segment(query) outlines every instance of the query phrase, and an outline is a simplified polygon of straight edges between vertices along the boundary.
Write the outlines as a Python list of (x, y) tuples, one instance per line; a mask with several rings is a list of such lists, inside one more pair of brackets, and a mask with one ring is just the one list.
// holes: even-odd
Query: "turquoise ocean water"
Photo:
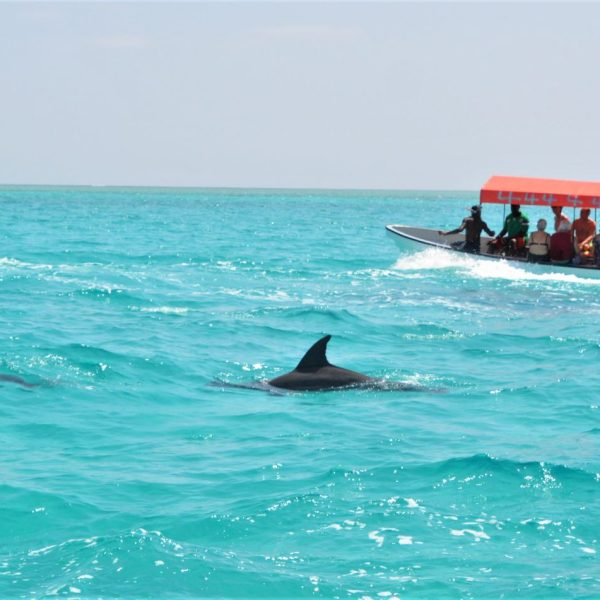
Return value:
[[(600, 281), (549, 273), (532, 274), (515, 267), (430, 250), (402, 257), (383, 231), (388, 222), (447, 228), (458, 225), (476, 193), (293, 192), (212, 190), (5, 188), (0, 189), (0, 372), (42, 384), (31, 389), (0, 382), (0, 597), (142, 597), (539, 598), (600, 597), (600, 328)], [(329, 360), (367, 374), (444, 389), (444, 393), (353, 390), (280, 395), (210, 384), (215, 381), (238, 383), (271, 378), (292, 369), (312, 342), (330, 332)], [(485, 208), (484, 217), (498, 231), (503, 213), (499, 207)], [(544, 211), (527, 210), (532, 220)]]

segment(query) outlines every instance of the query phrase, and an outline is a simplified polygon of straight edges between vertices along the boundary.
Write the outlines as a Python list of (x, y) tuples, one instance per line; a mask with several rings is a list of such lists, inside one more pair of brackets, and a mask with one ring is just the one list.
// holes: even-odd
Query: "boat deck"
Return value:
[[(385, 228), (390, 232), (421, 244), (429, 245), (455, 251), (463, 251), (453, 245), (460, 244), (465, 239), (463, 234), (456, 234), (444, 236), (439, 234), (437, 230), (399, 225), (389, 225)], [(494, 254), (488, 252), (488, 243), (493, 238), (481, 236), (480, 254), (498, 259), (498, 255)], [(510, 257), (519, 260), (525, 260), (524, 258), (514, 257)]]

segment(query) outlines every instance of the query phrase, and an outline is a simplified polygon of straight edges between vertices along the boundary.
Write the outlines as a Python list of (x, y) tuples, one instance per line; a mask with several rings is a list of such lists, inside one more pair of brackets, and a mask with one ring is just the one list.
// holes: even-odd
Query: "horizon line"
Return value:
[(117, 184), (51, 184), (1, 183), (0, 190), (11, 188), (63, 188), (105, 190), (130, 189), (156, 189), (226, 191), (270, 191), (275, 192), (279, 191), (294, 192), (377, 192), (381, 193), (408, 192), (456, 192), (469, 193), (478, 192), (480, 189), (448, 188), (421, 188), (417, 187), (399, 188), (366, 188), (308, 187), (288, 187), (266, 186), (262, 187), (252, 186), (206, 186), (184, 185), (152, 185), (130, 184), (121, 185)]

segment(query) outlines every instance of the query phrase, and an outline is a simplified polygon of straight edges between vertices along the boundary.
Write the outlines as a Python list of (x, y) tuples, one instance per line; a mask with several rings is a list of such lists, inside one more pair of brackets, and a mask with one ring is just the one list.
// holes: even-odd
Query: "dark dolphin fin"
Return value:
[(326, 351), (327, 345), (332, 335), (326, 335), (314, 344), (306, 353), (298, 364), (295, 370), (301, 371), (314, 370), (327, 366), (331, 366), (326, 357)]

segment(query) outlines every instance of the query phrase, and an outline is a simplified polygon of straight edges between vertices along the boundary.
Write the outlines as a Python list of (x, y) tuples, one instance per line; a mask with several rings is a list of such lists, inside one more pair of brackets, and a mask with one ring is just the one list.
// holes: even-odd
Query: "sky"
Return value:
[(0, 2), (0, 184), (112, 185), (285, 188), (477, 190), (491, 174), (594, 180), (600, 180), (600, 4), (567, 2), (357, 2), (192, 2)]

